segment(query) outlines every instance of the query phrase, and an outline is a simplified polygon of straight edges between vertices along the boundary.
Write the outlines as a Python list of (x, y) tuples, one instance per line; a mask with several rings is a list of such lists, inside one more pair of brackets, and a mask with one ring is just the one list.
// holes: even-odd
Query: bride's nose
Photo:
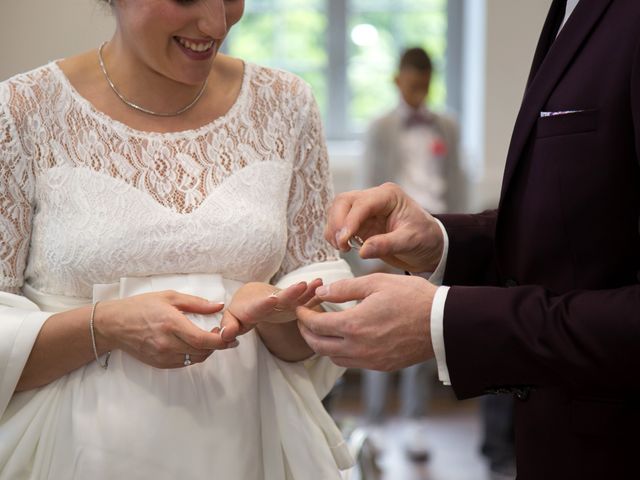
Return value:
[(226, 13), (226, 5), (224, 0), (203, 0), (200, 2), (202, 6), (201, 14), (198, 20), (198, 28), (203, 34), (215, 39), (220, 39), (225, 37), (228, 31)]

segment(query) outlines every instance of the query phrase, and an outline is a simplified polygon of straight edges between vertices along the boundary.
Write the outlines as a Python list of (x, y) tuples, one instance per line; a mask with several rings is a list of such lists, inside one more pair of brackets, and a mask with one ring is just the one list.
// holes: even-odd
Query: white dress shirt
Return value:
[[(446, 356), (443, 329), (444, 313), (444, 308), (449, 288), (445, 286), (440, 286), (436, 291), (431, 310), (431, 320), (430, 324), (432, 340), (432, 344), (437, 363), (439, 380), (446, 385), (451, 385), (450, 377), (446, 362)], [(448, 236), (442, 224), (438, 222), (444, 234), (444, 246), (443, 255), (436, 270), (429, 278), (431, 282), (437, 285), (441, 285), (443, 279), (446, 262), (448, 254)], [(567, 0), (565, 15), (562, 23), (558, 32), (563, 28), (579, 1), (580, 0)]]
[(398, 107), (398, 115), (406, 122), (412, 114), (424, 119), (424, 123), (419, 123), (409, 126), (404, 126), (400, 133), (399, 143), (406, 161), (400, 163), (400, 167), (394, 179), (397, 184), (423, 208), (432, 213), (441, 213), (447, 210), (445, 195), (447, 187), (444, 163), (446, 159), (445, 150), (438, 151), (437, 145), (445, 145), (442, 136), (435, 126), (435, 114), (431, 112), (424, 106), (417, 110), (413, 109), (402, 100)]

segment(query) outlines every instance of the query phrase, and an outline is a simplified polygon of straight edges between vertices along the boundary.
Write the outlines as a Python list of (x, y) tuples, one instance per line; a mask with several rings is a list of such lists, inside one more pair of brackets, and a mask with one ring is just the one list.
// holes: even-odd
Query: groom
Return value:
[[(554, 0), (542, 32), (508, 153), (499, 209), (481, 214), (430, 216), (394, 184), (338, 196), (331, 210), (325, 236), (336, 246), (346, 252), (350, 236), (357, 235), (366, 240), (359, 254), (365, 258), (378, 257), (395, 266), (417, 273), (434, 272), (429, 282), (420, 276), (373, 275), (323, 286), (315, 292), (321, 299), (334, 302), (358, 299), (360, 305), (341, 313), (322, 313), (302, 308), (298, 310), (301, 330), (308, 344), (318, 353), (332, 357), (338, 365), (392, 370), (436, 356), (441, 381), (451, 384), (459, 399), (491, 392), (512, 392), (517, 399), (515, 410), (518, 479), (524, 480), (640, 478), (640, 311), (640, 1), (634, 0)], [(439, 276), (449, 287), (435, 287)]]

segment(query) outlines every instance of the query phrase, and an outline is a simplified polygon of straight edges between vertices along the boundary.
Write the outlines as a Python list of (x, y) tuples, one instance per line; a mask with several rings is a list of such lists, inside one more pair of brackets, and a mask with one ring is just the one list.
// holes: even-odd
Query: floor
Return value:
[[(396, 402), (392, 398), (388, 410), (388, 420), (376, 430), (382, 438), (385, 448), (376, 458), (375, 464), (380, 468), (379, 472), (373, 471), (363, 475), (357, 467), (345, 477), (351, 480), (490, 480), (484, 459), (478, 452), (481, 439), (481, 426), (477, 401), (473, 400), (460, 401), (456, 400), (450, 388), (441, 386), (434, 382), (434, 392), (429, 407), (429, 414), (422, 423), (426, 443), (430, 456), (427, 462), (416, 462), (409, 459), (404, 450), (403, 421), (396, 416)], [(348, 372), (341, 387), (335, 391), (330, 404), (330, 411), (347, 435), (356, 428), (358, 433), (372, 431), (362, 420), (362, 405), (360, 397), (359, 372)]]

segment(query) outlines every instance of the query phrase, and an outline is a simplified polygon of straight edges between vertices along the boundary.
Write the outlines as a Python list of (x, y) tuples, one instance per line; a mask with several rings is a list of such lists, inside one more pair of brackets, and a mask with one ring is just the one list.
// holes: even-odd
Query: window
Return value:
[(447, 41), (447, 0), (246, 0), (245, 17), (232, 30), (226, 47), (229, 53), (249, 61), (290, 71), (302, 77), (311, 85), (324, 117), (328, 139), (351, 139), (363, 131), (372, 118), (395, 105), (397, 98), (393, 77), (401, 50), (411, 46), (422, 46), (428, 51), (434, 61), (434, 74), (430, 95), (430, 104), (443, 107), (446, 99), (445, 77)]

